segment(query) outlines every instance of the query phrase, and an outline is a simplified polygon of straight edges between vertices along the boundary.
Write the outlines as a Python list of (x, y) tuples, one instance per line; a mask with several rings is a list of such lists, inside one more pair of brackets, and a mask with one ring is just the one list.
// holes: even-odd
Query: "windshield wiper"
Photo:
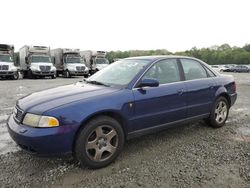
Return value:
[(89, 81), (85, 80), (86, 83), (88, 83), (96, 85), (102, 85), (108, 87), (110, 87), (110, 85), (97, 81), (93, 80)]

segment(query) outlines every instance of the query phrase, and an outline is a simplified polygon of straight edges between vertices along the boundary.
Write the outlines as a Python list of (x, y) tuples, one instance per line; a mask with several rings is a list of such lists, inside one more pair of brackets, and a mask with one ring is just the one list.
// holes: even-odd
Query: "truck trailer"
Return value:
[(28, 46), (26, 45), (19, 49), (19, 57), (21, 73), (23, 74), (23, 77), (33, 78), (36, 77), (42, 77), (49, 76), (53, 79), (56, 78), (56, 67), (52, 64), (51, 59), (50, 52), (50, 48), (45, 46)]
[(54, 66), (55, 66), (57, 71), (57, 75), (62, 75), (67, 78), (71, 77), (72, 76), (82, 76), (87, 77), (89, 73), (89, 71), (88, 67), (86, 67), (84, 62), (81, 56), (80, 55), (80, 50), (78, 49), (58, 48), (59, 49), (55, 49), (51, 50), (51, 55), (53, 60)]
[(16, 80), (19, 78), (18, 68), (15, 66), (14, 61), (14, 46), (12, 45), (4, 44), (0, 44), (0, 78), (10, 78)]
[(109, 65), (109, 62), (107, 58), (106, 57), (106, 52), (104, 51), (96, 51), (88, 50), (86, 51), (81, 51), (80, 53), (86, 63), (86, 65), (89, 69), (90, 70), (90, 74), (93, 74), (99, 70), (103, 69), (104, 68)]

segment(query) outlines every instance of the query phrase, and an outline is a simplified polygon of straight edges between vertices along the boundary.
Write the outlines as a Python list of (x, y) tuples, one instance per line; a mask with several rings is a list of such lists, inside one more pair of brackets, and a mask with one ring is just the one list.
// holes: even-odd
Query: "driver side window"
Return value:
[(149, 78), (158, 80), (160, 84), (163, 84), (177, 82), (181, 80), (179, 71), (177, 61), (176, 59), (166, 59), (168, 60), (163, 60), (153, 65), (146, 73), (143, 77), (144, 78)]

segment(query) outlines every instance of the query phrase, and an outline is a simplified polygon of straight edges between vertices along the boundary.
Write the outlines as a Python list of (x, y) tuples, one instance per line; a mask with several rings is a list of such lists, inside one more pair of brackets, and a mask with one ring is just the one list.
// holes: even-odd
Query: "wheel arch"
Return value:
[(120, 124), (123, 130), (125, 139), (126, 141), (127, 135), (127, 122), (123, 116), (118, 112), (113, 110), (106, 110), (104, 111), (97, 112), (93, 114), (92, 114), (83, 120), (80, 125), (75, 134), (72, 147), (72, 151), (74, 154), (76, 140), (81, 130), (84, 129), (85, 125), (90, 121), (95, 118), (101, 116), (107, 116), (112, 118), (118, 121)]
[(226, 92), (221, 92), (221, 93), (217, 95), (216, 99), (220, 98), (218, 97), (222, 97), (226, 98), (227, 102), (228, 100), (229, 107), (230, 109), (231, 105), (231, 99), (228, 93)]

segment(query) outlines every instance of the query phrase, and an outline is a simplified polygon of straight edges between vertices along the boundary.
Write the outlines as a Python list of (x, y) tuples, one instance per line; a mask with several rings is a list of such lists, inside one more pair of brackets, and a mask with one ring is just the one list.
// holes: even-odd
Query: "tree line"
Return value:
[(245, 46), (241, 47), (232, 47), (228, 44), (224, 44), (219, 46), (214, 46), (207, 48), (203, 48), (199, 49), (195, 47), (192, 48), (192, 49), (180, 52), (173, 53), (168, 51), (168, 50), (163, 49), (153, 50), (141, 50), (119, 51), (111, 51), (107, 53), (107, 58), (108, 58), (110, 62), (114, 62), (114, 60), (124, 58), (138, 56), (162, 55), (178, 55), (189, 56), (197, 58), (202, 60), (207, 63), (212, 65), (219, 64), (250, 64), (250, 44), (246, 44)]

